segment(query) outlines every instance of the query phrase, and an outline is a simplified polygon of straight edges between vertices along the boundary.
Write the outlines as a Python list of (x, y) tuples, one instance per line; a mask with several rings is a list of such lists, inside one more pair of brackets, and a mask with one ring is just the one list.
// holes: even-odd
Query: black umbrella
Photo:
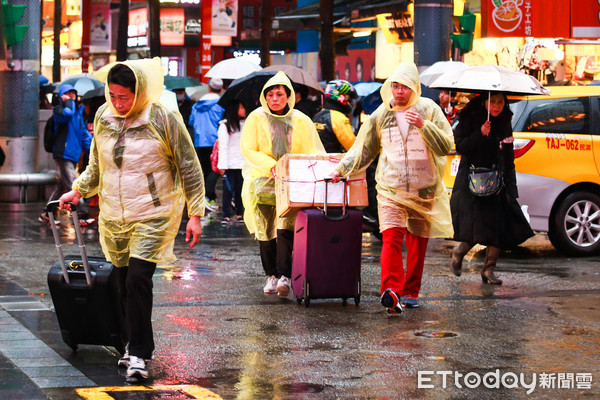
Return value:
[(223, 108), (226, 108), (232, 104), (234, 100), (239, 100), (244, 106), (248, 114), (260, 105), (259, 100), (261, 91), (268, 80), (275, 75), (276, 72), (269, 72), (255, 71), (241, 78), (236, 79), (232, 81), (228, 88), (218, 102)]
[(104, 85), (102, 86), (87, 92), (81, 97), (81, 101), (87, 101), (97, 97), (101, 97), (104, 98), (105, 96), (105, 90)]

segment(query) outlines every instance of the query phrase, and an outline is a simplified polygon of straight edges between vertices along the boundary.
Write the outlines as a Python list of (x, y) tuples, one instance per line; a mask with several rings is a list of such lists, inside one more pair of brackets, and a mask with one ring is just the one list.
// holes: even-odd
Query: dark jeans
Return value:
[(244, 213), (244, 209), (241, 195), (243, 182), (242, 171), (241, 169), (228, 169), (223, 179), (223, 217), (231, 217), (231, 201), (234, 200), (236, 215), (242, 217)]
[(293, 231), (278, 229), (277, 232), (277, 238), (269, 241), (259, 241), (261, 260), (266, 275), (270, 276), (274, 275), (278, 278), (285, 276), (291, 279), (292, 254), (294, 233)]
[(212, 170), (211, 160), (210, 157), (213, 151), (213, 147), (195, 147), (195, 150), (201, 165), (202, 170), (205, 183), (205, 196), (210, 200), (216, 200), (216, 186), (219, 175)]
[(152, 277), (156, 268), (156, 264), (136, 258), (130, 258), (128, 267), (124, 267), (116, 268), (118, 279), (119, 292), (125, 316), (125, 320), (124, 335), (127, 340), (129, 354), (135, 356), (145, 359), (150, 359), (155, 348), (151, 318), (153, 297), (152, 292), (153, 286)]

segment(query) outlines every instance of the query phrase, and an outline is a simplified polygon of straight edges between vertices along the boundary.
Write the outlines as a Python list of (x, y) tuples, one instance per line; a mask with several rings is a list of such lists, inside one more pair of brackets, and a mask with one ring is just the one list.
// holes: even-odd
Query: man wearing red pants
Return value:
[[(379, 222), (383, 238), (381, 258), (381, 303), (391, 315), (402, 312), (401, 307), (417, 307), (428, 237), (452, 237), (453, 232), (447, 192), (442, 180), (446, 155), (453, 146), (453, 135), (451, 127), (439, 106), (429, 99), (422, 98), (417, 68), (414, 63), (401, 63), (381, 87), (382, 104), (363, 124), (352, 147), (335, 168), (331, 175), (334, 181), (366, 168), (378, 154), (379, 161), (376, 173)], [(406, 273), (404, 269), (401, 245), (405, 239), (407, 248)]]

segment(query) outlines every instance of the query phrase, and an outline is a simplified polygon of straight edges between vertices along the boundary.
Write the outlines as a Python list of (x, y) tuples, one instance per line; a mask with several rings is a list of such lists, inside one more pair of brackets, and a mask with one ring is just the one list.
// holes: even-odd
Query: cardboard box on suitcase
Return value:
[(102, 257), (88, 257), (85, 248), (76, 212), (72, 211), (73, 221), (80, 250), (80, 256), (64, 256), (53, 214), (58, 205), (58, 201), (48, 203), (47, 209), (53, 234), (59, 255), (59, 260), (50, 268), (47, 279), (63, 340), (70, 347), (76, 352), (79, 344), (104, 345), (112, 346), (123, 355), (125, 348), (125, 342), (122, 336), (124, 317), (118, 292), (117, 279), (113, 265)]
[[(276, 165), (276, 172), (275, 187), (277, 211), (280, 216), (285, 216), (292, 211), (303, 208), (316, 207), (322, 207), (324, 202), (324, 178), (328, 176), (341, 158), (343, 154), (333, 153), (327, 154), (286, 154), (279, 159)], [(368, 205), (368, 196), (365, 171), (358, 174), (350, 176), (346, 184), (337, 183), (329, 185), (328, 201), (330, 206), (341, 206), (345, 187), (348, 207), (363, 207)]]
[(360, 303), (362, 235), (362, 212), (354, 209), (337, 209), (333, 211), (326, 206), (324, 210), (311, 208), (298, 211), (295, 224), (292, 265), (292, 288), (299, 304), (303, 299), (307, 308), (311, 299), (340, 298), (345, 302), (349, 298), (353, 298), (356, 305)]

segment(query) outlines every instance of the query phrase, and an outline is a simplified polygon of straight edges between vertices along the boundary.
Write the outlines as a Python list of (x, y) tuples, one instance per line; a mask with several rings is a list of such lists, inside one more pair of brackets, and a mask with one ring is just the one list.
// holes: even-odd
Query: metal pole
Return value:
[(322, 79), (328, 81), (335, 79), (335, 48), (333, 28), (333, 0), (325, 0), (320, 2), (321, 30), (320, 58)]
[(62, 28), (62, 23), (61, 19), (62, 11), (61, 1), (55, 0), (54, 3), (53, 35), (53, 61), (52, 76), (53, 82), (61, 82), (61, 68), (60, 63), (61, 59), (60, 52), (60, 32)]
[(270, 0), (263, 0), (262, 3), (261, 31), (261, 65), (263, 68), (270, 65), (270, 46), (272, 26), (272, 17), (273, 13)]
[(117, 61), (123, 61), (127, 60), (127, 38), (129, 10), (129, 0), (120, 0), (120, 9), (118, 15), (118, 23), (117, 46), (116, 53)]
[[(38, 124), (39, 93), (40, 49), (40, 9), (37, 5), (27, 7), (19, 23), (29, 25), (22, 41), (11, 45), (7, 51), (7, 57), (11, 61), (0, 69), (0, 124), (0, 142), (6, 154), (6, 161), (0, 169), (0, 182), (5, 174), (28, 174), (36, 172), (38, 165), (38, 145), (39, 141)], [(36, 188), (30, 189), (26, 186), (17, 184), (4, 186), (0, 191), (0, 202), (19, 203), (24, 198), (36, 197), (34, 192)], [(13, 4), (27, 4), (25, 0), (11, 2)], [(27, 192), (23, 197), (23, 191)]]
[(149, 23), (150, 45), (150, 57), (161, 57), (160, 27), (160, 7), (159, 0), (148, 0), (149, 10)]
[[(420, 71), (438, 61), (445, 61), (450, 59), (451, 51), (451, 40), (449, 35), (453, 30), (453, 22), (452, 20), (453, 8), (452, 0), (414, 0), (414, 60)], [(423, 95), (427, 97), (437, 98), (438, 91), (423, 86)]]

